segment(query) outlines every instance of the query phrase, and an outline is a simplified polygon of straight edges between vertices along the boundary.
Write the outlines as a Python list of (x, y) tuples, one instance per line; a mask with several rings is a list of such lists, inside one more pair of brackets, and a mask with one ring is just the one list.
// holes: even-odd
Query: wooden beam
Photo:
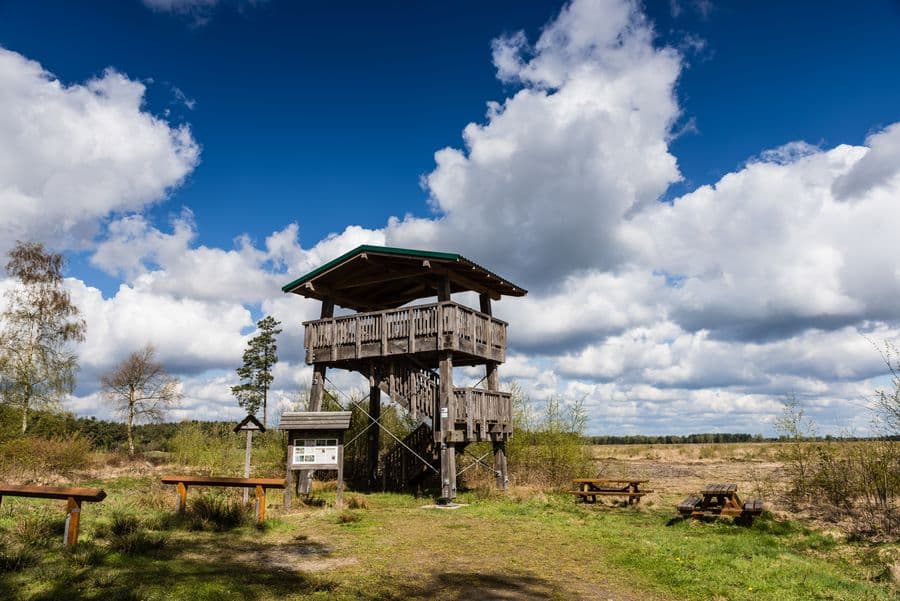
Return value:
[(405, 279), (414, 276), (420, 276), (428, 273), (420, 268), (416, 269), (393, 272), (387, 272), (383, 273), (363, 279), (355, 279), (346, 283), (341, 287), (346, 289), (384, 283), (396, 280)]
[(440, 266), (435, 266), (431, 269), (436, 273), (448, 276), (453, 281), (468, 289), (484, 294), (495, 300), (500, 300), (501, 296), (500, 293), (464, 276), (453, 270)]
[(307, 290), (313, 294), (304, 295), (313, 298), (317, 298), (323, 301), (330, 301), (339, 305), (357, 310), (369, 310), (371, 306), (365, 305), (361, 305), (357, 300), (323, 286), (319, 285), (315, 285), (311, 282), (307, 282), (301, 288)]

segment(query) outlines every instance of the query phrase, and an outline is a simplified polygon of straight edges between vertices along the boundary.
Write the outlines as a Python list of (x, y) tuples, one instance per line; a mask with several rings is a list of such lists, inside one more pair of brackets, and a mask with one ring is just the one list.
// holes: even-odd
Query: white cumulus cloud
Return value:
[(139, 210), (166, 197), (198, 164), (200, 149), (187, 125), (175, 126), (146, 112), (143, 107), (145, 85), (109, 68), (99, 77), (80, 84), (65, 85), (39, 64), (13, 51), (0, 47), (0, 166), (0, 251), (8, 250), (16, 239), (53, 240), (56, 247), (80, 247), (97, 232), (99, 221), (114, 212)]

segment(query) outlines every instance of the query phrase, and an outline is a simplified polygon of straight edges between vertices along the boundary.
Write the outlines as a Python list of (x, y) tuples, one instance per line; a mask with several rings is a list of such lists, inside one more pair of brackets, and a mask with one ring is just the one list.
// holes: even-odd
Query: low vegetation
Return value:
[[(169, 471), (239, 475), (243, 466), (243, 439), (223, 424), (189, 422), (135, 427), (136, 458), (128, 458), (126, 436), (111, 448), (95, 442), (81, 426), (112, 433), (98, 422), (36, 412), (26, 437), (0, 427), (0, 465), (5, 479), (103, 487), (109, 495), (104, 502), (85, 504), (79, 545), (67, 550), (62, 546), (63, 512), (59, 502), (7, 497), (0, 506), (0, 599), (191, 599), (339, 599), (460, 599), (467, 598), (699, 600), (790, 599), (889, 600), (900, 594), (900, 547), (894, 527), (883, 521), (897, 501), (895, 444), (890, 441), (834, 442), (788, 438), (780, 442), (584, 445), (581, 405), (554, 400), (538, 412), (519, 394), (516, 401), (516, 435), (508, 446), (511, 486), (507, 493), (495, 492), (489, 447), (471, 446), (460, 460), (463, 508), (446, 511), (425, 508), (429, 501), (409, 495), (345, 493), (343, 511), (334, 509), (334, 483), (318, 482), (313, 499), (284, 512), (278, 495), (270, 495), (266, 526), (258, 530), (237, 489), (192, 490), (185, 515), (175, 514), (175, 487), (161, 485), (159, 475)], [(769, 510), (749, 528), (725, 519), (712, 523), (677, 519), (673, 507), (682, 497), (713, 481), (738, 481), (741, 493), (764, 496)], [(584, 506), (563, 492), (575, 475), (627, 475), (649, 478), (655, 491), (634, 508), (610, 501)], [(278, 431), (254, 436), (254, 476), (281, 476), (285, 443)], [(399, 433), (407, 424), (387, 406), (383, 413)]]

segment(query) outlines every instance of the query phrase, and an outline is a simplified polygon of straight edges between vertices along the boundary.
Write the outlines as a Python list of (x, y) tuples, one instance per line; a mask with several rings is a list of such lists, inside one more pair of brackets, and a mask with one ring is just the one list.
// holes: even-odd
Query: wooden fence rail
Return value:
[(305, 343), (308, 363), (345, 360), (443, 350), (452, 350), (499, 362), (504, 362), (507, 342), (507, 326), (506, 322), (454, 302), (442, 302), (397, 309), (348, 315), (305, 322)]

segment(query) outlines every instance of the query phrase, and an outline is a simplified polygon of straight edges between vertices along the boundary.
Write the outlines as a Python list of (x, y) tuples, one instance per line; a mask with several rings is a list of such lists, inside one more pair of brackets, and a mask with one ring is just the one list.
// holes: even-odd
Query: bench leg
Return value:
[(265, 491), (264, 487), (258, 485), (256, 488), (256, 502), (257, 524), (258, 527), (262, 525), (265, 517), (265, 508), (266, 506)]
[(67, 505), (66, 509), (67, 513), (64, 535), (64, 544), (68, 546), (76, 544), (78, 536), (81, 507), (81, 501), (69, 496), (67, 500)]
[(187, 487), (184, 483), (180, 482), (177, 485), (177, 513), (184, 513), (186, 508), (186, 503)]

